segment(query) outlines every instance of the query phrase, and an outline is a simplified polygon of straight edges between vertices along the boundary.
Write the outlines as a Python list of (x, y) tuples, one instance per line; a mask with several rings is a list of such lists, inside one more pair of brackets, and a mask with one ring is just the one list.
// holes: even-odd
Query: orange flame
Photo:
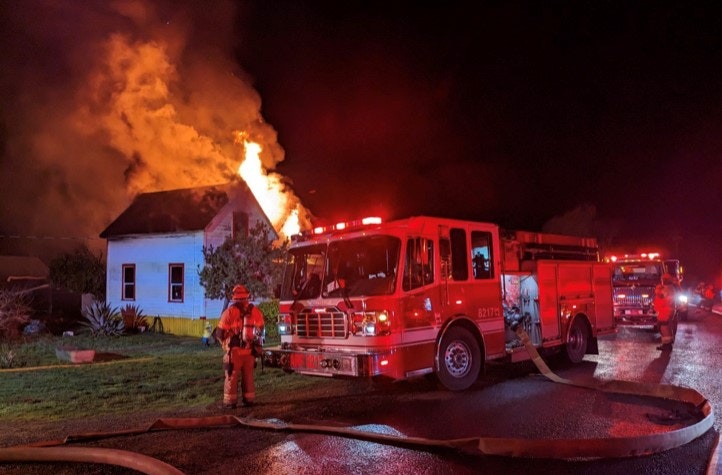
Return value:
[(289, 193), (278, 174), (269, 174), (262, 164), (260, 157), (262, 148), (258, 143), (247, 140), (244, 133), (237, 131), (237, 142), (242, 141), (244, 149), (244, 159), (237, 171), (249, 187), (261, 207), (282, 239), (299, 233), (301, 229), (300, 220), (300, 205), (293, 205), (289, 199)]

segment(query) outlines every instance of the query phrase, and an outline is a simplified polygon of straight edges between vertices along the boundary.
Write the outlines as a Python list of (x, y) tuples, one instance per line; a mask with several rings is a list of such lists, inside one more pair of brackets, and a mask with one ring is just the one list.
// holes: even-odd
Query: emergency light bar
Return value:
[(382, 219), (379, 217), (366, 217), (362, 219), (337, 223), (333, 225), (316, 227), (309, 231), (305, 231), (292, 237), (297, 240), (319, 235), (328, 234), (338, 231), (348, 231), (363, 228), (363, 227), (382, 223)]
[(625, 254), (621, 256), (612, 255), (604, 258), (606, 262), (624, 262), (628, 261), (651, 260), (649, 261), (660, 259), (662, 255), (658, 252), (649, 252), (651, 253), (631, 254)]

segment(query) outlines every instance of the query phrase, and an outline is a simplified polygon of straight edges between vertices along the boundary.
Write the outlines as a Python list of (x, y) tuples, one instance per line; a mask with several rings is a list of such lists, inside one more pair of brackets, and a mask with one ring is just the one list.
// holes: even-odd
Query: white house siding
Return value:
[[(204, 231), (197, 232), (136, 236), (108, 240), (107, 261), (107, 300), (111, 306), (121, 308), (128, 304), (135, 305), (140, 308), (147, 317), (178, 317), (196, 319), (202, 316), (206, 316), (204, 290), (199, 281), (198, 271), (204, 263), (202, 252), (204, 241)], [(169, 264), (184, 264), (184, 302), (169, 302)], [(122, 267), (126, 264), (134, 264), (136, 272), (136, 300), (122, 300)], [(213, 313), (207, 316), (212, 318), (217, 316)], [(223, 302), (218, 302), (219, 309)]]
[[(204, 288), (200, 285), (198, 273), (204, 265), (202, 250), (203, 246), (219, 247), (232, 232), (233, 212), (241, 210), (248, 213), (248, 224), (251, 229), (260, 221), (272, 228), (271, 224), (249, 191), (231, 194), (230, 200), (207, 225), (205, 230), (159, 234), (139, 234), (108, 238), (107, 249), (107, 283), (106, 290), (107, 300), (110, 305), (119, 309), (129, 304), (137, 306), (149, 320), (157, 316), (163, 318), (165, 330), (175, 334), (198, 335), (202, 333), (203, 322), (200, 318), (205, 317), (215, 324), (223, 309), (224, 300), (205, 299)], [(169, 302), (169, 264), (184, 264), (184, 302)], [(135, 265), (136, 275), (136, 294), (134, 300), (122, 300), (122, 269), (125, 264)]]

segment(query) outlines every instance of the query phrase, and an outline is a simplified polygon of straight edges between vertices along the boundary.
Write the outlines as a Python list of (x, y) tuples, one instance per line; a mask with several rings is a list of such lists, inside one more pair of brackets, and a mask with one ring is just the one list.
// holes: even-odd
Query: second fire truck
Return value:
[(375, 218), (318, 229), (292, 243), (280, 296), (278, 329), (281, 336), (281, 345), (265, 350), (264, 363), (289, 371), (316, 376), (383, 377), (395, 380), (433, 373), (450, 390), (465, 390), (477, 380), (488, 360), (521, 361), (530, 357), (514, 330), (518, 325), (524, 328), (539, 351), (562, 352), (571, 362), (580, 362), (586, 353), (597, 353), (597, 336), (615, 332), (612, 308), (611, 265), (599, 261), (596, 239), (521, 231), (504, 231), (494, 224), (422, 216), (384, 223)]
[(668, 274), (674, 282), (676, 311), (681, 319), (687, 319), (687, 297), (680, 285), (683, 279), (683, 268), (678, 259), (663, 258), (659, 252), (646, 252), (637, 254), (621, 254), (608, 256), (604, 259), (613, 265), (613, 292), (614, 314), (616, 323), (620, 325), (650, 325), (657, 326), (657, 314), (653, 306), (654, 294), (656, 286), (661, 283), (664, 275)]

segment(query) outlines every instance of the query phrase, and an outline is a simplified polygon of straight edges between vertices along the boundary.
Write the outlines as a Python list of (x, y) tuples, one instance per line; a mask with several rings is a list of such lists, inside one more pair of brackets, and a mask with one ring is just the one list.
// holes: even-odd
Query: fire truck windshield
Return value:
[(281, 290), (281, 299), (290, 300), (307, 299), (323, 297), (327, 298), (384, 295), (392, 293), (395, 289), (397, 272), (401, 243), (399, 239), (391, 236), (376, 235), (352, 239), (335, 241), (325, 244), (302, 246), (290, 249)]
[(613, 277), (613, 281), (618, 282), (627, 282), (650, 281), (660, 282), (663, 272), (661, 263), (651, 262), (645, 262), (633, 263), (629, 263), (617, 264), (614, 269)]

